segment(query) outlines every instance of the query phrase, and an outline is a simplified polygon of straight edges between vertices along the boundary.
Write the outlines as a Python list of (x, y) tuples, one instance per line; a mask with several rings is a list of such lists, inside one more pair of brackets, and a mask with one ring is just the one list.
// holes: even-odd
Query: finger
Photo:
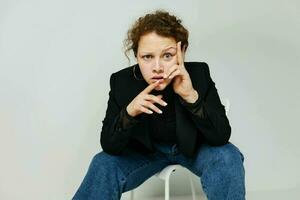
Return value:
[(143, 106), (147, 108), (147, 109), (151, 109), (151, 110), (156, 112), (160, 114), (163, 112), (153, 104), (151, 102), (147, 101), (146, 100), (143, 104)]
[(158, 97), (154, 95), (147, 95), (145, 98), (145, 100), (150, 100), (152, 104), (153, 103), (157, 103), (163, 106), (165, 106), (168, 104), (160, 98), (163, 96), (161, 95), (160, 94), (161, 97)]
[[(160, 98), (161, 100), (162, 96), (163, 95), (157, 95), (156, 97)], [(156, 102), (150, 99), (149, 101), (152, 103), (154, 103)]]
[(146, 93), (147, 94), (151, 92), (160, 82), (160, 80), (157, 81), (148, 85), (143, 91), (143, 93)]
[(179, 66), (177, 65), (175, 65), (171, 67), (164, 76), (164, 78), (168, 78), (172, 72), (173, 73), (176, 69), (177, 70)]
[(177, 43), (177, 57), (178, 65), (181, 65), (183, 62), (183, 60), (181, 48), (181, 41)]
[(141, 106), (140, 111), (147, 114), (154, 114), (152, 113), (154, 112), (149, 109), (143, 106)]
[(176, 76), (180, 75), (180, 73), (181, 73), (179, 69), (176, 69), (174, 72), (173, 71), (171, 75), (170, 73), (169, 79), (171, 79), (175, 77)]
[(185, 57), (187, 46), (188, 45), (184, 45), (183, 50), (181, 54), (182, 54), (182, 61), (184, 64)]

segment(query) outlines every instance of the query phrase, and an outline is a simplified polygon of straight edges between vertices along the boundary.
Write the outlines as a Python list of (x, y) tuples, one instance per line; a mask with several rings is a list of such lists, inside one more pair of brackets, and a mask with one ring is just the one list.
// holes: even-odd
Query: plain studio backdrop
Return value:
[[(139, 0), (133, 1), (95, 1), (63, 0), (43, 1), (37, 0), (15, 1), (1, 0), (0, 5), (0, 143), (0, 200), (60, 200), (71, 199), (82, 180), (93, 156), (101, 150), (99, 142), (101, 128), (107, 105), (110, 74), (130, 65), (123, 54), (122, 43), (128, 29), (137, 17), (161, 8), (179, 16), (190, 32), (190, 44), (185, 61), (203, 61), (209, 64), (212, 77), (221, 96), (229, 98), (232, 104), (229, 117), (232, 128), (231, 142), (238, 146), (245, 155), (246, 181), (248, 195), (256, 191), (291, 191), (300, 189), (300, 174), (299, 124), (300, 108), (299, 104), (300, 40), (300, 2), (295, 0), (286, 1), (270, 0), (237, 1), (232, 0), (154, 1)], [(137, 189), (137, 196), (142, 197), (156, 196), (163, 194), (163, 182), (152, 177)], [(172, 177), (171, 191), (172, 195), (190, 193), (184, 172), (178, 172)], [(198, 187), (197, 191), (201, 192), (199, 179), (193, 178)], [(136, 62), (132, 58), (131, 65)]]

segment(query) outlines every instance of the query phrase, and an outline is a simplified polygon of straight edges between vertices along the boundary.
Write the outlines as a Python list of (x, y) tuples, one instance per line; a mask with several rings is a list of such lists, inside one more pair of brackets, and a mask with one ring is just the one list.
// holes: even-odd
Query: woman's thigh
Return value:
[(123, 193), (124, 192), (131, 190), (135, 188), (141, 184), (149, 178), (169, 164), (169, 161), (161, 154), (157, 152), (149, 154), (144, 154), (137, 152), (133, 150), (128, 149), (120, 155), (112, 155), (105, 152), (101, 152), (95, 155), (92, 162), (94, 166), (97, 166), (103, 170), (104, 168), (105, 173), (109, 173), (114, 174), (114, 177), (117, 177)]

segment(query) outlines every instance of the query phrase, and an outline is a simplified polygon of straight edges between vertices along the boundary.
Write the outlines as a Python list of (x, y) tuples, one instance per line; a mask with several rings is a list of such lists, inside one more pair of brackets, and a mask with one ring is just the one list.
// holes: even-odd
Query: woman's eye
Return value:
[(150, 55), (145, 55), (141, 57), (144, 59), (148, 60), (153, 57)]
[(172, 54), (168, 53), (167, 52), (164, 56), (166, 57), (164, 58), (170, 59), (168, 58), (172, 58)]

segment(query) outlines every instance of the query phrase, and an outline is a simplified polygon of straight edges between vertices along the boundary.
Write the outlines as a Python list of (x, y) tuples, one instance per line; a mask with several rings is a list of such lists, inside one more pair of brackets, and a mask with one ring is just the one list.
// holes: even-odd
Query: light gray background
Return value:
[[(267, 0), (237, 1), (232, 0), (220, 1), (215, 0), (199, 1), (148, 1), (144, 0), (128, 1), (93, 1), (63, 0), (41, 1), (37, 0), (19, 1), (1, 0), (0, 5), (0, 147), (0, 199), (6, 200), (31, 199), (63, 200), (71, 198), (82, 180), (93, 156), (100, 151), (99, 136), (107, 104), (109, 87), (109, 75), (129, 65), (122, 51), (122, 43), (127, 30), (136, 18), (157, 8), (164, 8), (180, 17), (190, 32), (190, 47), (186, 56), (186, 61), (204, 61), (209, 64), (212, 76), (221, 96), (230, 98), (232, 106), (229, 116), (232, 127), (231, 141), (241, 149), (246, 158), (245, 162), (247, 191), (290, 190), (300, 189), (299, 163), (300, 151), (298, 146), (299, 140), (299, 96), (300, 22), (299, 1)], [(138, 197), (162, 194), (162, 182), (152, 177), (137, 190)], [(177, 173), (171, 186), (173, 194), (189, 193), (185, 176)], [(195, 176), (195, 183), (199, 183)]]

